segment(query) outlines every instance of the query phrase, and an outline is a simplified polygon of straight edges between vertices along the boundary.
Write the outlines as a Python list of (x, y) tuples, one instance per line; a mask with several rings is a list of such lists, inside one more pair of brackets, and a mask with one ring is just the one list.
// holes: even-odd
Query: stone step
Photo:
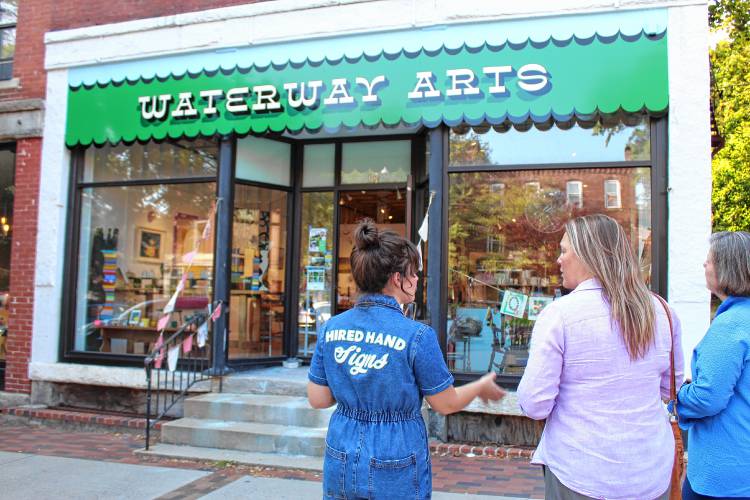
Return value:
[(308, 366), (290, 369), (281, 367), (274, 367), (250, 370), (229, 375), (224, 377), (222, 392), (229, 393), (261, 394), (282, 395), (306, 397), (307, 379)]
[(267, 453), (277, 453), (291, 455), (324, 456), (326, 428), (301, 427), (264, 423), (229, 421), (210, 419), (183, 418), (163, 424), (161, 431), (161, 442), (171, 444)]
[(323, 428), (327, 426), (335, 407), (324, 410), (318, 410), (311, 408), (306, 398), (294, 396), (285, 396), (261, 394), (239, 394), (213, 393), (187, 399), (184, 404), (184, 416), (192, 418), (263, 423), (306, 427)]

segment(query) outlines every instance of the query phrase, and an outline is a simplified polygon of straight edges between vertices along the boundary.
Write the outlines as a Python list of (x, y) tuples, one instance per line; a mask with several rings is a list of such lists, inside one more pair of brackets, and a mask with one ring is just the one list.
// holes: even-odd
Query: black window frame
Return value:
[[(15, 185), (15, 157), (17, 149), (17, 145), (16, 142), (7, 142), (5, 143), (0, 143), (0, 151), (12, 151), (14, 155), (13, 187)], [(7, 343), (6, 345), (6, 353), (4, 358), (0, 360), (0, 391), (4, 390), (5, 386), (5, 378), (7, 354)], [(7, 342), (7, 334), (10, 332), (7, 330), (8, 326), (6, 323), (6, 344)], [(12, 258), (11, 256), (10, 269), (11, 274), (12, 272)], [(8, 293), (10, 293), (10, 283), (9, 288)], [(8, 319), (10, 322), (10, 315)]]
[[(447, 362), (447, 342), (448, 234), (448, 213), (449, 174), (481, 172), (539, 170), (568, 170), (573, 175), (580, 169), (632, 168), (645, 167), (650, 168), (651, 191), (652, 259), (651, 289), (667, 299), (667, 251), (668, 217), (667, 188), (668, 118), (666, 114), (662, 116), (645, 115), (649, 121), (651, 146), (650, 159), (610, 162), (563, 163), (449, 166), (450, 128), (444, 125), (432, 131), (432, 140), (436, 143), (431, 152), (432, 156), (441, 155), (439, 159), (435, 158), (430, 177), (431, 189), (444, 193), (438, 209), (442, 228), (430, 234), (430, 240), (434, 241), (435, 236), (439, 236), (440, 244), (439, 254), (440, 262), (439, 281), (439, 290), (433, 290), (429, 302), (439, 314), (433, 316), (432, 326), (437, 332), (444, 358)], [(497, 382), (505, 388), (516, 389), (523, 375), (498, 375)], [(452, 371), (458, 385), (479, 379), (484, 373)], [(430, 252), (430, 259), (435, 258), (435, 252)]]
[[(78, 266), (80, 246), (81, 214), (81, 200), (84, 189), (95, 188), (150, 186), (154, 185), (214, 184), (217, 199), (219, 195), (219, 171), (221, 167), (221, 156), (220, 141), (218, 137), (202, 138), (215, 142), (217, 153), (217, 171), (215, 176), (164, 178), (154, 178), (116, 181), (83, 181), (86, 151), (91, 148), (102, 147), (92, 144), (87, 147), (78, 146), (72, 149), (68, 185), (68, 209), (66, 219), (66, 234), (62, 288), (60, 324), (60, 339), (57, 359), (62, 362), (111, 366), (142, 366), (146, 355), (138, 354), (117, 354), (92, 351), (78, 351), (74, 349), (76, 326), (76, 305), (78, 301)], [(215, 295), (216, 272), (212, 272), (211, 287)], [(147, 141), (156, 144), (170, 141)], [(214, 243), (214, 255), (216, 255), (216, 237)]]

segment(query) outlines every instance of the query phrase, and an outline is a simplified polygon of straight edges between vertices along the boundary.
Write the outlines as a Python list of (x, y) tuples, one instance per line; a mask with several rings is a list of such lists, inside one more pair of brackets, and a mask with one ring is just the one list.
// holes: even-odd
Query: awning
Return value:
[(664, 113), (668, 105), (666, 23), (665, 8), (622, 12), (454, 25), (240, 48), (70, 69), (66, 142), (69, 146), (140, 141), (155, 139), (272, 132), (335, 131), (342, 127), (459, 124), (543, 122), (618, 113)]

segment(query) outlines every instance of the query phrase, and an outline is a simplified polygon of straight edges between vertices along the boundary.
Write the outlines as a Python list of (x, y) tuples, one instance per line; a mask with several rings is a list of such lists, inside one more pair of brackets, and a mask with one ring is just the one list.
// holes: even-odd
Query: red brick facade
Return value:
[(40, 169), (41, 138), (18, 140), (16, 147), (15, 193), (14, 210), (14, 226), (11, 257), (9, 333), (7, 341), (5, 390), (12, 392), (30, 392), (30, 382), (28, 378), (28, 363), (30, 358), (33, 321), (34, 278)]
[[(44, 36), (46, 32), (197, 11), (254, 2), (238, 0), (138, 0), (122, 2), (69, 0), (65, 2), (55, 2), (48, 0), (23, 0), (19, 4), (13, 77), (19, 81), (16, 88), (0, 89), (0, 103), (32, 99), (44, 99), (46, 91), (46, 74), (44, 68)], [(6, 370), (5, 391), (29, 394), (31, 386), (28, 373), (33, 325), (35, 260), (42, 137), (18, 138), (16, 145), (15, 195), (11, 261), (9, 328), (6, 349)]]

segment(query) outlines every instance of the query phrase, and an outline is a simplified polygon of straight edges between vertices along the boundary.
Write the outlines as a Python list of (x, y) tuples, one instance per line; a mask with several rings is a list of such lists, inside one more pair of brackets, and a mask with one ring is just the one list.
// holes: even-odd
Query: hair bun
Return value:
[(354, 244), (358, 250), (366, 250), (380, 247), (380, 243), (379, 230), (372, 219), (363, 219), (357, 226), (354, 232), (353, 239), (354, 237)]

